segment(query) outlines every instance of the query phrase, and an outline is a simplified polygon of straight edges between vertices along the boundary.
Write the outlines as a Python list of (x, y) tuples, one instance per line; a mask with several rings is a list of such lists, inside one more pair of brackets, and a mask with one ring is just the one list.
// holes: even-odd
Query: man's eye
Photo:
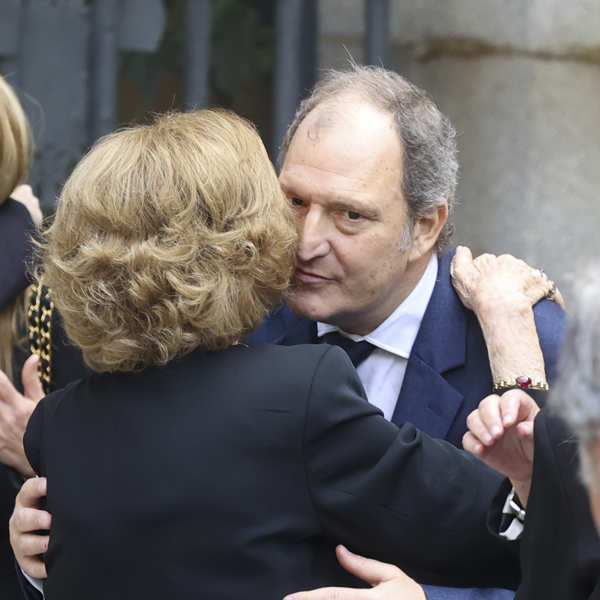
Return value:
[(304, 203), (301, 199), (293, 197), (289, 199), (291, 200), (290, 201), (292, 205), (293, 206), (304, 206)]
[(361, 218), (361, 214), (357, 212), (353, 211), (347, 211), (346, 214), (349, 220), (358, 220)]

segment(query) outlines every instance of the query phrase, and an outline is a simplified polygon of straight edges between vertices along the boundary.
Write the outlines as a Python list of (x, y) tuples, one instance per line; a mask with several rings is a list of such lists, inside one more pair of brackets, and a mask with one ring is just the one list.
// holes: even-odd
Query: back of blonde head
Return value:
[(151, 124), (118, 131), (100, 140), (80, 162), (64, 186), (54, 224), (45, 234), (44, 278), (63, 317), (68, 335), (81, 348), (88, 365), (98, 371), (132, 370), (149, 365), (161, 365), (200, 346), (213, 350), (225, 348), (259, 325), (268, 307), (278, 302), (290, 282), (297, 238), (290, 212), (260, 138), (248, 122), (230, 113), (205, 110), (188, 113), (161, 115)]
[(23, 181), (29, 169), (31, 143), (28, 122), (17, 96), (1, 75), (0, 77), (0, 204), (7, 198), (17, 185)]

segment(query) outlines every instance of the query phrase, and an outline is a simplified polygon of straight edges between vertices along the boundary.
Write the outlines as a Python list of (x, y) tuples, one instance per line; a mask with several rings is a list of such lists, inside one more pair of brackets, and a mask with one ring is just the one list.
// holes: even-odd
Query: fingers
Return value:
[(563, 310), (566, 310), (566, 305), (563, 297), (558, 287), (556, 287), (553, 293), (553, 301), (559, 305)]
[(372, 590), (332, 587), (321, 588), (310, 591), (298, 592), (285, 596), (284, 600), (366, 600), (372, 596)]
[(43, 219), (43, 215), (40, 208), (39, 200), (35, 195), (30, 185), (26, 184), (21, 184), (15, 188), (11, 194), (12, 198), (22, 203), (29, 211), (33, 221), (36, 226), (39, 226)]
[[(520, 389), (512, 389), (504, 393), (501, 397), (497, 395), (490, 395), (481, 401), (478, 408), (467, 416), (467, 426), (472, 436), (467, 437), (467, 442), (470, 446), (469, 451), (474, 454), (481, 454), (483, 448), (478, 448), (477, 444), (484, 446), (490, 446), (504, 434), (505, 429), (525, 421), (532, 421), (539, 411), (539, 407), (529, 395)], [(465, 441), (463, 437), (463, 447)]]
[(47, 572), (42, 556), (17, 556), (15, 552), (15, 556), (19, 565), (23, 571), (31, 577), (38, 579), (45, 579), (47, 576)]
[(340, 545), (336, 547), (336, 554), (339, 562), (342, 567), (357, 577), (369, 583), (373, 586), (399, 576), (402, 572), (396, 566), (358, 555), (351, 552), (344, 546)]
[(49, 540), (49, 535), (41, 535), (29, 533), (18, 535), (18, 546), (19, 554), (27, 558), (33, 558), (38, 555), (43, 554), (48, 550)]
[(45, 477), (33, 477), (35, 478), (28, 479), (22, 486), (15, 500), (15, 507), (32, 508), (37, 508), (40, 504), (41, 499), (47, 494), (47, 481)]
[(512, 422), (534, 421), (533, 420), (540, 410), (534, 399), (524, 391), (520, 389), (510, 389), (502, 395), (501, 402), (504, 407), (505, 404), (508, 408), (506, 410), (514, 411), (514, 419)]
[(42, 386), (39, 373), (39, 367), (40, 359), (38, 355), (33, 354), (25, 361), (21, 375), (25, 396), (33, 401), (37, 402), (45, 396)]
[(18, 401), (18, 397), (21, 396), (4, 372), (0, 371), (0, 402), (12, 405)]
[(519, 437), (523, 440), (532, 440), (534, 437), (534, 421), (525, 421), (517, 425), (517, 430)]
[(36, 508), (18, 507), (16, 506), (10, 520), (12, 529), (16, 535), (20, 535), (41, 530), (50, 530), (52, 518), (49, 512)]
[(495, 395), (490, 395), (481, 401), (478, 408), (469, 414), (467, 418), (467, 427), (477, 441), (485, 446), (489, 446), (497, 439), (502, 436), (504, 429), (500, 409), (500, 398)]
[[(513, 393), (516, 392), (520, 392), (520, 390), (510, 390), (504, 393), (500, 398), (499, 405), (503, 427), (510, 427), (517, 422), (521, 406), (521, 397), (519, 393)], [(528, 398), (530, 398), (526, 393)]]
[(474, 435), (468, 430), (463, 436), (462, 441), (462, 445), (465, 450), (470, 453), (480, 458), (484, 450), (484, 447)]
[(32, 532), (39, 530), (48, 530), (51, 526), (51, 515), (46, 511), (35, 508), (46, 493), (47, 482), (45, 478), (32, 478), (24, 483), (15, 501), (15, 508), (9, 522), (10, 541), (17, 561), (23, 570), (32, 577), (41, 578), (46, 578), (46, 570), (41, 556), (48, 548), (49, 539), (48, 535), (40, 535)]
[(12, 198), (22, 203), (27, 203), (33, 196), (34, 198), (33, 190), (29, 184), (20, 184), (10, 194)]
[(479, 270), (484, 271), (491, 269), (495, 267), (497, 263), (497, 259), (496, 255), (489, 253), (484, 253), (475, 258), (473, 262)]
[(457, 246), (456, 250), (455, 255), (452, 260), (451, 267), (451, 276), (454, 276), (454, 272), (468, 267), (472, 265), (473, 259), (471, 251), (468, 247), (462, 246)]

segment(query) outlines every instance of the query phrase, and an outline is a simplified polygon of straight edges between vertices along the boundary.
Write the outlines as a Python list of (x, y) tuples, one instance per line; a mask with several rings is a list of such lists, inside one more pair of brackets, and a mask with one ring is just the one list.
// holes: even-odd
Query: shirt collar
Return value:
[(332, 331), (339, 331), (344, 335), (356, 341), (366, 340), (375, 346), (398, 356), (408, 359), (419, 330), (424, 314), (434, 289), (438, 270), (438, 258), (434, 252), (421, 278), (406, 299), (372, 332), (364, 336), (347, 333), (332, 324), (317, 322), (317, 333), (319, 338)]

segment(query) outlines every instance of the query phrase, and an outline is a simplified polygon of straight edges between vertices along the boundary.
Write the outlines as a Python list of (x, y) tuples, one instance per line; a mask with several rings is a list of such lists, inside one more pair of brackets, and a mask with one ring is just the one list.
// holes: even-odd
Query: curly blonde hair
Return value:
[(24, 180), (29, 170), (31, 149), (31, 138), (29, 125), (21, 105), (14, 91), (1, 75), (0, 78), (0, 204), (2, 204), (20, 182)]
[(266, 309), (277, 303), (288, 286), (293, 269), (297, 236), (291, 212), (260, 138), (251, 123), (226, 111), (205, 110), (157, 116), (152, 124), (123, 129), (100, 139), (77, 166), (64, 186), (53, 225), (44, 233), (43, 277), (64, 320), (67, 335), (82, 349), (85, 361), (95, 371), (131, 371), (150, 365), (162, 365), (200, 346), (210, 350), (224, 349), (261, 324)]

